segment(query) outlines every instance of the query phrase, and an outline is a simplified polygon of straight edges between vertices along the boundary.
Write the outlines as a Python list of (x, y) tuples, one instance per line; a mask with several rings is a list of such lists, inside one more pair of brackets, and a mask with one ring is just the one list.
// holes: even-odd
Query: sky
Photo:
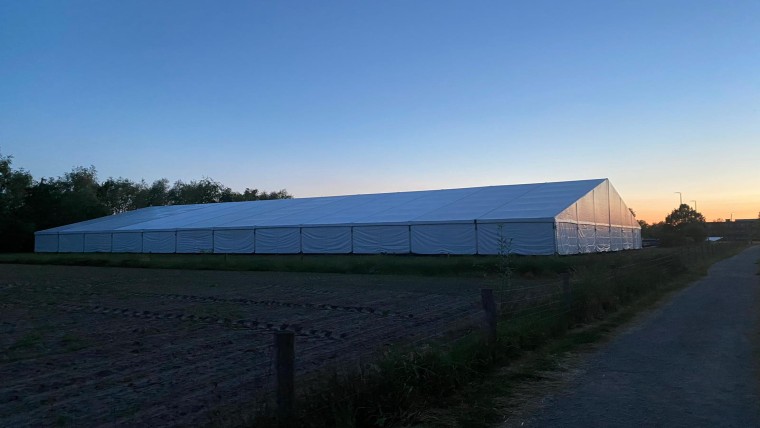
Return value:
[(77, 166), (96, 166), (100, 178), (194, 180), (209, 177), (235, 189), (286, 190), (298, 197), (608, 178), (640, 220), (659, 222), (683, 200), (711, 219), (757, 218), (760, 207), (760, 7), (759, 1), (311, 1), (39, 1), (1, 0), (0, 5), (0, 154), (14, 156), (14, 165), (40, 177), (59, 176)]

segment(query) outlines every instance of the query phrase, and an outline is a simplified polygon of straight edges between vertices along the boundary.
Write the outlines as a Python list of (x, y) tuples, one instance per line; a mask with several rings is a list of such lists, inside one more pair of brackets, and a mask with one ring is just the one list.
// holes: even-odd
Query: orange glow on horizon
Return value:
[[(704, 202), (697, 201), (697, 211), (704, 215), (707, 222), (732, 219), (757, 219), (760, 208), (760, 201), (733, 202), (704, 200)], [(667, 203), (655, 203), (654, 201), (632, 200), (625, 201), (636, 213), (637, 220), (643, 220), (650, 224), (657, 223), (664, 220), (673, 210), (677, 208), (677, 204)], [(694, 204), (689, 202), (690, 207)]]

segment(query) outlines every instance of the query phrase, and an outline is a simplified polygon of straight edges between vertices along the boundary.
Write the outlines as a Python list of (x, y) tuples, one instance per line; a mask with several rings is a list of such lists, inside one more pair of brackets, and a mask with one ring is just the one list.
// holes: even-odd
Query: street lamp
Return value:
[(730, 220), (732, 223), (733, 221), (733, 217), (734, 213), (731, 213)]
[(694, 210), (697, 211), (697, 202), (696, 200), (692, 200), (690, 201), (694, 203)]
[(678, 193), (679, 195), (679, 207), (683, 204), (682, 201), (682, 193), (680, 192), (675, 192), (673, 193)]

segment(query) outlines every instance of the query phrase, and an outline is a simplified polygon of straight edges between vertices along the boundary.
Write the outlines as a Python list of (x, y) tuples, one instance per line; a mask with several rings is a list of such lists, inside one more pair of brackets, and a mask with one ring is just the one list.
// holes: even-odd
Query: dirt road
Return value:
[(711, 268), (708, 275), (677, 294), (661, 307), (638, 321), (588, 359), (582, 372), (562, 391), (546, 398), (539, 411), (525, 419), (510, 421), (509, 426), (561, 427), (679, 427), (756, 427), (760, 426), (760, 386), (758, 374), (760, 335), (760, 279), (757, 262), (760, 258), (760, 247), (755, 246), (734, 257), (718, 263)]

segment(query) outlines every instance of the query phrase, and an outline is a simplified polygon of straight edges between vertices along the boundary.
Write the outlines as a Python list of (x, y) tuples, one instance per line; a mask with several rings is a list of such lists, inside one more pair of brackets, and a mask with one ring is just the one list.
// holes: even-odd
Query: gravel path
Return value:
[(760, 427), (760, 385), (758, 374), (760, 331), (760, 280), (757, 263), (760, 258), (760, 247), (755, 246), (734, 257), (715, 264), (707, 276), (674, 296), (669, 302), (637, 322), (590, 357), (585, 370), (563, 391), (548, 397), (538, 412), (517, 425), (540, 427), (570, 426), (593, 427), (678, 427)]

